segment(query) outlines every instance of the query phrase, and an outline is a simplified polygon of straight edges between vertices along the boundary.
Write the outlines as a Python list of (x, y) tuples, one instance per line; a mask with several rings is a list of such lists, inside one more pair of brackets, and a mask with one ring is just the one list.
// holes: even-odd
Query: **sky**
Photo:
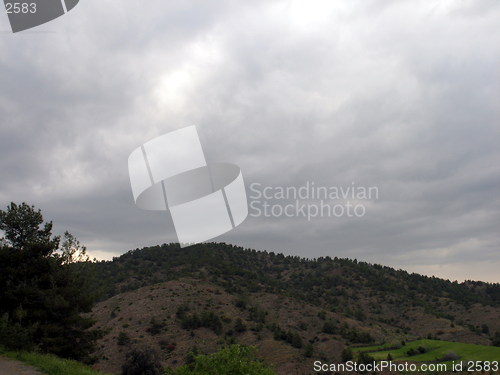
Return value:
[(196, 125), (208, 162), (231, 162), (241, 168), (250, 204), (256, 196), (249, 186), (298, 188), (308, 183), (326, 187), (377, 187), (377, 198), (350, 202), (364, 205), (364, 216), (265, 217), (253, 214), (234, 230), (213, 240), (309, 258), (324, 256), (346, 257), (460, 281), (468, 279), (500, 282), (500, 67), (500, 4), (497, 0), (409, 1), (381, 0), (228, 1), (170, 1), (126, 2), (114, 0), (82, 1), (66, 15), (32, 30), (12, 35), (6, 14), (0, 14), (0, 207), (25, 201), (41, 209), (46, 219), (54, 221), (54, 231), (59, 234), (69, 229), (98, 259), (110, 259), (134, 248), (178, 241), (169, 212), (144, 211), (134, 205), (126, 162), (130, 153), (148, 140), (186, 126)]

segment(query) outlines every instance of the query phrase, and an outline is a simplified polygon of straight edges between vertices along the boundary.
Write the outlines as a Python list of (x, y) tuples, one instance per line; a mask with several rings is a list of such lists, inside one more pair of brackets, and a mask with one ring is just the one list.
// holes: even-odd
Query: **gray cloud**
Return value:
[[(127, 156), (133, 149), (151, 138), (186, 125), (197, 124), (208, 160), (233, 162), (241, 167), (247, 183), (300, 186), (309, 180), (324, 186), (351, 184), (379, 186), (380, 199), (369, 204), (365, 218), (318, 218), (309, 222), (303, 218), (248, 218), (244, 224), (218, 240), (309, 257), (325, 255), (351, 257), (460, 280), (474, 278), (498, 282), (500, 203), (499, 98), (500, 82), (498, 75), (500, 7), (496, 1), (422, 1), (410, 2), (386, 1), (304, 2), (300, 1), (216, 2), (187, 1), (177, 5), (158, 1), (125, 5), (112, 0), (96, 3), (84, 1), (67, 15), (36, 30), (52, 33), (0, 34), (0, 204), (24, 200), (39, 206), (61, 232), (68, 228), (98, 256), (109, 257), (136, 247), (177, 240), (168, 214), (141, 211), (134, 206), (127, 173)], [(0, 29), (8, 30), (7, 17), (0, 17)]]

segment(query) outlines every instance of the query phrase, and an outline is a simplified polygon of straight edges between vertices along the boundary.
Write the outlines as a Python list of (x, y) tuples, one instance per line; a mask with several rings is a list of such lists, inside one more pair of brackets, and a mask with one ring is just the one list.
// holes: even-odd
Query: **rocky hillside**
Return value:
[(256, 346), (260, 357), (275, 368), (279, 374), (303, 374), (311, 372), (313, 360), (339, 361), (344, 347), (425, 338), (432, 338), (490, 345), (494, 340), (495, 332), (500, 331), (500, 285), (477, 282), (456, 283), (347, 259), (325, 258), (311, 260), (240, 248), (224, 244), (204, 244), (182, 249), (174, 244), (132, 251), (112, 261), (94, 264), (97, 288), (101, 291), (102, 299), (93, 310), (92, 314), (105, 335), (99, 342), (97, 367), (117, 375), (126, 353), (132, 346), (150, 346), (158, 351), (165, 365), (175, 367), (189, 361), (190, 353), (210, 353), (228, 343), (239, 343)]

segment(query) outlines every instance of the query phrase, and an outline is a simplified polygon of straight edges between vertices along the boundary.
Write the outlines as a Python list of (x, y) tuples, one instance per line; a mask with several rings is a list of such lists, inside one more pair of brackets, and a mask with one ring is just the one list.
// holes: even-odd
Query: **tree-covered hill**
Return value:
[(429, 300), (444, 298), (467, 307), (475, 303), (494, 306), (500, 306), (500, 284), (494, 284), (477, 281), (469, 281), (461, 283), (421, 275), (380, 265), (342, 258), (324, 257), (312, 260), (264, 251), (258, 251), (221, 243), (198, 244), (187, 248), (180, 248), (178, 244), (170, 244), (133, 250), (111, 261), (96, 263), (95, 267), (103, 297), (109, 297), (115, 294), (144, 286), (188, 276), (207, 279), (234, 293), (263, 291), (283, 294), (328, 307), (338, 305), (340, 300), (350, 297), (356, 298), (363, 291), (373, 295), (389, 293), (400, 298), (410, 299), (419, 305), (427, 306)]
[(99, 368), (115, 373), (129, 346), (146, 345), (160, 352), (164, 364), (173, 367), (185, 364), (193, 348), (207, 354), (233, 343), (256, 346), (260, 357), (270, 365), (275, 365), (278, 374), (307, 373), (314, 359), (339, 361), (347, 348), (360, 345), (402, 342), (426, 338), (487, 345), (500, 345), (500, 326), (499, 285), (477, 282), (458, 283), (349, 259), (325, 258), (311, 260), (217, 243), (208, 243), (181, 249), (176, 243), (131, 251), (111, 261), (92, 264), (97, 287), (101, 289), (101, 301), (92, 312), (98, 327), (107, 333), (99, 343)]

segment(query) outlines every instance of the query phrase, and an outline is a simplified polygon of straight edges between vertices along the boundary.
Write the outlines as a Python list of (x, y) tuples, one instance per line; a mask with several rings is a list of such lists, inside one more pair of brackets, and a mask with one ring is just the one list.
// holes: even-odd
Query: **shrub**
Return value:
[(370, 355), (368, 353), (362, 352), (359, 355), (358, 362), (364, 364), (372, 363), (375, 362), (374, 358)]
[(242, 310), (246, 309), (247, 305), (247, 303), (246, 299), (242, 298), (240, 298), (234, 302), (234, 305), (238, 308)]
[(263, 310), (256, 306), (249, 308), (250, 315), (249, 313), (249, 320), (254, 321), (254, 322), (264, 324), (266, 319), (267, 312)]
[(374, 341), (373, 337), (371, 336), (369, 332), (362, 331), (357, 329), (354, 327), (350, 327), (346, 325), (345, 325), (341, 327), (340, 331), (340, 335), (348, 340), (353, 343), (370, 343)]
[(212, 329), (213, 332), (219, 335), (222, 331), (223, 326), (221, 320), (216, 314), (212, 312), (208, 312), (204, 311), (199, 317), (197, 313), (191, 314), (184, 314), (181, 319), (181, 327), (184, 329), (189, 329), (191, 330), (203, 327)]
[(287, 333), (287, 337), (286, 341), (290, 343), (293, 347), (297, 348), (301, 348), (302, 346), (302, 341), (300, 336), (296, 333), (289, 331)]
[(413, 348), (410, 349), (406, 352), (407, 356), (413, 356), (418, 354), (418, 352)]
[(305, 346), (304, 355), (304, 356), (308, 358), (312, 357), (312, 356), (314, 352), (313, 344), (309, 343)]
[(199, 351), (196, 345), (187, 353), (185, 360), (186, 365), (190, 365), (194, 363), (196, 358), (199, 354)]
[(121, 346), (126, 345), (130, 343), (130, 338), (128, 334), (124, 332), (120, 332), (117, 339), (117, 344)]
[(167, 370), (165, 374), (180, 375), (205, 375), (209, 374), (224, 375), (275, 375), (274, 371), (255, 358), (255, 348), (238, 345), (233, 345), (210, 355), (195, 355), (192, 363), (180, 367), (175, 370)]
[(484, 334), (489, 334), (490, 330), (489, 331), (489, 326), (486, 324), (482, 324), (481, 328), (481, 332)]
[(302, 346), (302, 342), (301, 338), (299, 334), (290, 330), (286, 331), (283, 330), (280, 326), (276, 324), (273, 324), (268, 327), (273, 333), (273, 335), (275, 340), (280, 340), (285, 341), (295, 348), (301, 348)]
[(427, 349), (425, 347), (421, 346), (420, 346), (417, 348), (418, 352), (422, 354), (427, 352)]
[(345, 363), (353, 359), (353, 353), (351, 349), (347, 347), (348, 348), (344, 348), (341, 354), (341, 361)]
[(147, 330), (151, 335), (155, 335), (159, 334), (162, 330), (164, 326), (165, 325), (161, 323), (156, 321), (155, 318), (152, 318), (150, 322), (150, 325)]
[(307, 323), (303, 322), (304, 321), (300, 321), (298, 324), (298, 328), (303, 331), (306, 331), (308, 327)]
[(496, 332), (495, 335), (492, 340), (492, 345), (495, 346), (499, 346), (500, 348), (500, 333), (498, 332)]
[(35, 327), (26, 328), (17, 323), (13, 324), (8, 323), (7, 313), (0, 320), (0, 342), (8, 348), (15, 350), (25, 350), (30, 351), (35, 348), (35, 343), (33, 342), (33, 338), (35, 331)]
[(328, 321), (324, 323), (322, 330), (325, 333), (330, 334), (334, 334), (335, 332), (335, 326), (333, 322), (329, 321)]
[(222, 332), (222, 324), (220, 319), (215, 313), (211, 312), (207, 312), (203, 311), (201, 315), (201, 327), (211, 328), (214, 333), (219, 334)]
[(190, 309), (188, 305), (184, 304), (183, 304), (179, 306), (176, 312), (176, 317), (180, 319), (182, 319)]
[(246, 331), (246, 327), (242, 321), (241, 318), (237, 318), (234, 325), (234, 331), (240, 333), (244, 332)]
[(147, 348), (139, 349), (135, 348), (128, 352), (126, 356), (126, 360), (122, 367), (122, 375), (162, 375), (163, 371), (162, 367), (157, 354), (152, 348)]

